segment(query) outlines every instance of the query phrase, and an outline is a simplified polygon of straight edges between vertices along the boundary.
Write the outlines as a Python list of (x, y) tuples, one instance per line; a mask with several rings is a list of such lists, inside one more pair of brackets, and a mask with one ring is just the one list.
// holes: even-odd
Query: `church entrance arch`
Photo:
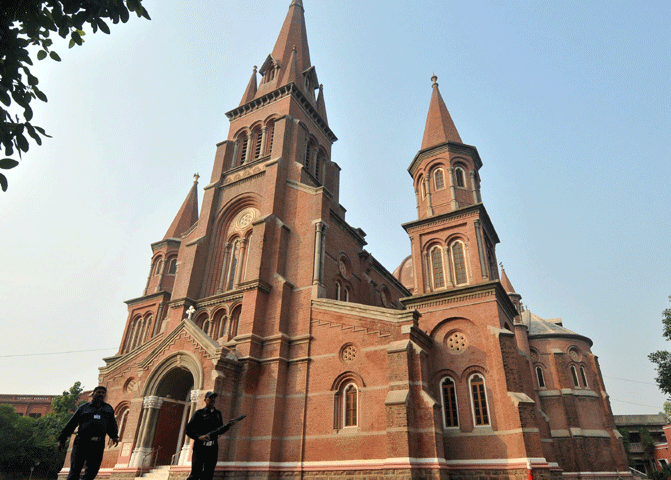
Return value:
[(148, 467), (176, 464), (188, 456), (189, 441), (185, 434), (185, 426), (196, 407), (198, 392), (202, 385), (203, 377), (202, 367), (199, 361), (186, 352), (178, 352), (164, 361), (152, 372), (145, 386), (142, 417), (135, 448), (129, 466)]

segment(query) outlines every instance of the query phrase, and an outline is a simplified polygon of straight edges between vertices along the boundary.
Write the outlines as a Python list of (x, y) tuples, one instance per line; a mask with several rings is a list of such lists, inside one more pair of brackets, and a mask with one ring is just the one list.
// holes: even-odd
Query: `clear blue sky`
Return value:
[[(671, 294), (670, 214), (668, 189), (671, 176), (671, 5), (667, 2), (483, 2), (372, 0), (362, 1), (304, 1), (311, 57), (324, 88), (330, 126), (339, 138), (331, 158), (341, 166), (341, 197), (349, 223), (368, 232), (368, 250), (392, 271), (409, 252), (409, 242), (401, 224), (416, 218), (415, 199), (407, 168), (420, 146), (431, 92), (431, 74), (435, 72), (443, 96), (464, 142), (477, 147), (484, 163), (481, 173), (483, 199), (501, 240), (496, 254), (530, 310), (543, 317), (562, 317), (566, 327), (592, 338), (615, 413), (655, 413), (665, 400), (654, 385), (654, 372), (646, 354), (669, 346), (661, 339), (661, 314)], [(166, 0), (145, 2), (153, 21), (132, 18), (128, 24), (112, 26), (112, 35), (86, 35), (84, 46), (69, 50), (63, 42), (55, 44), (63, 62), (40, 61), (34, 69), (50, 102), (35, 108), (36, 120), (54, 137), (31, 149), (20, 166), (9, 172), (10, 190), (0, 196), (0, 319), (6, 331), (0, 339), (0, 393), (59, 393), (80, 379), (87, 389), (95, 386), (102, 357), (116, 353), (126, 319), (125, 300), (141, 296), (149, 270), (150, 243), (160, 240), (189, 190), (195, 171), (209, 179), (216, 143), (226, 138), (229, 123), (223, 113), (237, 106), (255, 64), (260, 66), (272, 49), (290, 0), (184, 2)], [(92, 349), (89, 353), (24, 356)]]

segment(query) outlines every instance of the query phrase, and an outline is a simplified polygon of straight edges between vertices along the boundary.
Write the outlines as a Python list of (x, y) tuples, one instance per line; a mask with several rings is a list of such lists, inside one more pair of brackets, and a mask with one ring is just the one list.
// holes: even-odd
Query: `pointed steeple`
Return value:
[(433, 84), (433, 90), (422, 143), (421, 150), (449, 141), (463, 143), (440, 93), (438, 87), (437, 78), (435, 74), (431, 77)]
[(501, 277), (500, 281), (506, 292), (506, 293), (511, 294), (516, 294), (516, 292), (511, 283), (502, 265), (501, 266)]
[(257, 90), (257, 80), (256, 78), (257, 68), (258, 67), (254, 66), (253, 72), (246, 89), (244, 93), (241, 101), (239, 105), (241, 106), (253, 100), (256, 94)]
[(302, 4), (302, 0), (292, 0), (290, 7), (272, 53), (272, 57), (280, 63), (281, 68), (287, 68), (294, 46), (297, 50), (296, 59), (299, 74), (303, 72), (311, 66), (304, 15), (304, 9)]
[(197, 188), (199, 175), (197, 173), (194, 175), (195, 179), (193, 185), (172, 223), (163, 238), (163, 240), (170, 238), (180, 238), (182, 234), (195, 224), (198, 219), (198, 201)]
[(317, 100), (317, 107), (316, 107), (318, 112), (321, 116), (324, 121), (328, 124), (325, 103), (324, 99), (323, 86), (321, 83), (319, 86), (319, 92)]

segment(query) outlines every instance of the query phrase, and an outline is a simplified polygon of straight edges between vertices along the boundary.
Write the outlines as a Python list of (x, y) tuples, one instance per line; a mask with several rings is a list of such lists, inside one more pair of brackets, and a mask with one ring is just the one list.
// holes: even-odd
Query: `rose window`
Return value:
[(463, 353), (468, 346), (468, 342), (466, 336), (461, 332), (453, 332), (447, 339), (447, 346), (449, 350), (453, 353)]

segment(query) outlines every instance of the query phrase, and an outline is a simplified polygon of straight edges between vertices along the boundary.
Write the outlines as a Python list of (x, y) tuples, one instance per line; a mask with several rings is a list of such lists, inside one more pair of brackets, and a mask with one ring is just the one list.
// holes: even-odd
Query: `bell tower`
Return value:
[(468, 286), (499, 279), (494, 245), (500, 242), (481, 200), (479, 170), (483, 165), (476, 148), (463, 143), (439, 90), (435, 74), (432, 78), (432, 94), (421, 148), (413, 160), (408, 170), (412, 177), (416, 195), (418, 219), (403, 225), (411, 239), (415, 283), (414, 294), (419, 295)]

